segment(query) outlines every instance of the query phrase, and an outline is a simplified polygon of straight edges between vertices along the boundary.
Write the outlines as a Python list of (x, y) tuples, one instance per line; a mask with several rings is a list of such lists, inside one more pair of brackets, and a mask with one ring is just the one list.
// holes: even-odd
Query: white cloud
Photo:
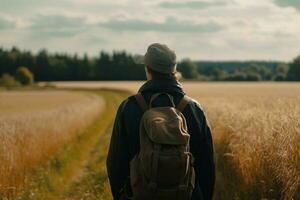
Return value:
[(147, 31), (152, 31), (172, 33), (196, 33), (200, 34), (203, 33), (210, 33), (217, 32), (223, 28), (219, 25), (213, 22), (204, 23), (198, 24), (200, 23), (195, 23), (192, 21), (180, 21), (177, 19), (172, 17), (168, 17), (162, 22), (156, 22), (140, 20), (130, 19), (132, 20), (111, 20), (104, 23), (99, 23), (100, 26), (108, 28), (115, 31), (130, 31), (134, 32)]
[(13, 20), (8, 18), (2, 17), (0, 19), (0, 32), (1, 30), (14, 29), (12, 28), (16, 27), (16, 22)]
[(15, 45), (25, 48), (35, 50), (45, 47), (52, 51), (85, 52), (95, 55), (102, 49), (110, 51), (121, 49), (125, 49), (133, 53), (143, 53), (149, 44), (153, 42), (161, 42), (167, 44), (178, 52), (178, 58), (189, 57), (195, 59), (264, 59), (289, 60), (300, 53), (300, 16), (298, 0), (217, 0), (213, 1), (205, 0), (192, 0), (188, 1), (176, 0), (172, 1), (166, 0), (141, 1), (137, 0), (122, 0), (118, 1), (104, 0), (53, 0), (49, 1), (31, 0), (0, 0), (0, 44), (8, 47)]

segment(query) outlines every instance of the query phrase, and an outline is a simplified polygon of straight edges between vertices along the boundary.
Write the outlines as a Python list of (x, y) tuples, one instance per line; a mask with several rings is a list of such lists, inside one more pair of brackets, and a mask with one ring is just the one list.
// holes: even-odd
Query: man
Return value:
[[(139, 128), (140, 122), (143, 112), (139, 106), (135, 96), (132, 96), (122, 102), (118, 110), (115, 121), (107, 160), (107, 169), (113, 196), (115, 200), (124, 199), (128, 199), (131, 195), (130, 178), (130, 162), (139, 151)], [(213, 154), (213, 145), (211, 131), (208, 125), (205, 114), (199, 104), (194, 99), (187, 104), (182, 112), (187, 122), (188, 133), (190, 134), (190, 151), (194, 157), (195, 185), (192, 195), (192, 200), (212, 200), (215, 179), (215, 168)], [(176, 106), (185, 95), (181, 84), (177, 81), (176, 64), (176, 54), (165, 45), (154, 43), (148, 47), (147, 52), (144, 57), (143, 61), (147, 78), (147, 82), (137, 91), (141, 93), (147, 103), (149, 103), (150, 99), (153, 94), (162, 92), (167, 93), (173, 97)], [(154, 101), (154, 107), (169, 106), (168, 99), (163, 95)]]

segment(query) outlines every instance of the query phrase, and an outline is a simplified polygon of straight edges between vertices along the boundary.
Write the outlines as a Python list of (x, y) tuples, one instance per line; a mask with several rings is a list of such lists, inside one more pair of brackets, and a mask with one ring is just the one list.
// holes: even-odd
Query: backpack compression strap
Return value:
[(179, 102), (176, 107), (180, 112), (184, 112), (183, 111), (188, 103), (191, 101), (191, 98), (185, 95), (184, 95), (180, 102)]
[(144, 113), (147, 109), (148, 111), (148, 106), (144, 98), (141, 93), (138, 93), (134, 96), (139, 106), (142, 110)]

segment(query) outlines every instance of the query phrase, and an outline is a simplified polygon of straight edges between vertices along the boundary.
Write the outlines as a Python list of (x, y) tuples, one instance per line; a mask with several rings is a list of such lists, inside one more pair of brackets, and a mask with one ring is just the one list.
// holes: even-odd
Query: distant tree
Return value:
[(277, 73), (287, 74), (289, 70), (289, 65), (285, 63), (281, 63), (277, 65), (275, 71)]
[(285, 81), (286, 79), (286, 75), (284, 74), (276, 74), (273, 79), (275, 81)]
[(273, 76), (273, 80), (276, 81), (282, 81), (286, 80), (287, 74), (289, 70), (289, 66), (288, 65), (284, 63), (279, 63), (281, 64), (278, 64), (276, 68)]
[(197, 80), (202, 81), (210, 81), (211, 80), (209, 76), (207, 76), (199, 74), (197, 78)]
[(250, 64), (250, 65), (242, 70), (246, 75), (246, 80), (249, 81), (256, 81), (265, 80), (269, 80), (271, 76), (271, 70), (262, 65), (252, 64)]
[(250, 64), (250, 65), (244, 68), (243, 71), (247, 73), (259, 73), (260, 69), (260, 66), (256, 64)]
[(300, 81), (300, 54), (299, 56), (295, 58), (291, 64), (289, 66), (289, 70), (287, 76), (287, 80), (294, 81)]
[(27, 67), (21, 66), (23, 67), (19, 67), (16, 72), (16, 79), (23, 85), (28, 85), (32, 84), (34, 80), (34, 76), (33, 75), (29, 70)]
[(228, 75), (228, 73), (224, 70), (218, 67), (213, 67), (212, 71), (211, 72), (212, 80), (219, 81), (225, 80)]
[(269, 68), (264, 65), (259, 65), (259, 70), (258, 72), (260, 76), (261, 80), (271, 80), (272, 78), (273, 73), (271, 69), (272, 68)]
[(96, 58), (94, 68), (95, 79), (98, 80), (109, 80), (110, 77), (108, 77), (110, 74), (111, 58), (109, 54), (103, 51), (101, 51), (99, 57)]
[(34, 72), (36, 77), (37, 81), (49, 81), (53, 80), (49, 71), (50, 70), (49, 59), (48, 52), (44, 49), (40, 51), (39, 51), (36, 57), (36, 64), (35, 62), (36, 67), (36, 71)]
[(177, 68), (180, 73), (181, 71), (181, 73), (183, 77), (183, 78), (190, 79), (196, 79), (198, 76), (199, 75), (197, 70), (197, 66), (189, 59), (185, 59), (183, 60), (179, 63)]
[(62, 81), (67, 80), (71, 80), (71, 70), (73, 66), (68, 65), (66, 62), (66, 60), (59, 57), (54, 57), (56, 58), (51, 58), (49, 61), (49, 65), (50, 65), (48, 70), (48, 75), (49, 79)]
[(78, 80), (90, 80), (93, 76), (91, 65), (87, 54), (84, 54), (84, 56), (82, 60), (79, 64), (78, 71)]
[(11, 75), (6, 73), (4, 74), (0, 77), (0, 86), (9, 87), (19, 86), (21, 84)]
[(247, 79), (247, 75), (243, 72), (239, 71), (235, 71), (235, 72), (231, 74), (227, 77), (224, 79), (227, 81), (246, 81)]
[(262, 80), (262, 78), (260, 74), (256, 73), (250, 73), (246, 74), (246, 81), (258, 81)]

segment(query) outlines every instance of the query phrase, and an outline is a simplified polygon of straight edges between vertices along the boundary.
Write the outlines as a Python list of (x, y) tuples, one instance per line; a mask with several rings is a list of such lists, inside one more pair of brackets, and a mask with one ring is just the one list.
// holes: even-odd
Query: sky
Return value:
[(110, 52), (124, 50), (133, 54), (144, 54), (149, 44), (156, 42), (166, 44), (176, 52), (178, 59), (189, 58), (196, 60), (268, 60), (289, 61), (300, 54), (300, 0), (175, 0), (80, 0), (0, 0), (0, 47), (9, 48), (14, 46), (35, 52), (45, 48), (50, 52), (61, 52), (96, 55), (102, 50)]

